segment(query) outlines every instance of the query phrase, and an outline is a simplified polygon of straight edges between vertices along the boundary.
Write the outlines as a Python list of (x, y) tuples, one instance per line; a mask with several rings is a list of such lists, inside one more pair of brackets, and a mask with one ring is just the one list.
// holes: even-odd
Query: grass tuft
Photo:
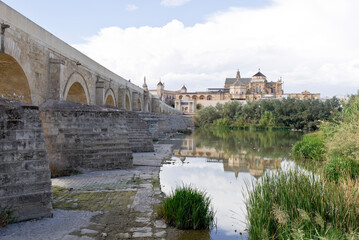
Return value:
[(183, 186), (178, 188), (159, 206), (158, 211), (158, 215), (163, 218), (164, 218), (167, 223), (180, 229), (207, 229), (211, 227), (213, 223), (215, 213), (211, 204), (211, 199), (208, 197), (206, 192), (193, 188), (190, 186)]
[(248, 231), (251, 239), (264, 239), (263, 234), (265, 231), (267, 239), (352, 239), (347, 237), (359, 233), (358, 227), (359, 225), (359, 193), (358, 183), (351, 180), (347, 182), (345, 186), (339, 186), (333, 182), (325, 180), (324, 178), (295, 169), (287, 171), (281, 171), (277, 173), (265, 174), (255, 186), (251, 187), (254, 191), (249, 191), (249, 196), (246, 204), (248, 224)]

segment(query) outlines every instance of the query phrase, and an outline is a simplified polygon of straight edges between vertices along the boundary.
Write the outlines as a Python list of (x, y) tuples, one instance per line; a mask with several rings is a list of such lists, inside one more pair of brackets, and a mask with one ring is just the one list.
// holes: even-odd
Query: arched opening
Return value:
[(208, 95), (207, 98), (207, 100), (212, 100), (212, 96), (210, 95)]
[(74, 82), (76, 83), (73, 83), (69, 90), (67, 94), (66, 100), (69, 101), (75, 102), (83, 104), (87, 104), (88, 103), (85, 91), (81, 84), (78, 82)]
[(182, 99), (184, 97), (181, 95), (180, 94), (179, 99)]
[(0, 54), (0, 95), (1, 97), (19, 100), (26, 103), (32, 103), (30, 87), (26, 76), (23, 70), (17, 61), (11, 56), (7, 54), (1, 53)]
[(112, 96), (113, 95), (108, 95), (105, 102), (105, 105), (114, 106), (115, 106), (115, 102)]
[(195, 94), (194, 96), (193, 94), (192, 99), (197, 100), (197, 96)]
[(137, 103), (137, 107), (139, 111), (142, 111), (142, 105), (140, 99), (138, 99)]
[(62, 99), (83, 104), (90, 104), (90, 100), (88, 88), (86, 82), (84, 78), (81, 74), (77, 72), (73, 72), (70, 76), (65, 85), (63, 92), (63, 97)]
[(126, 95), (126, 110), (131, 110), (130, 99), (127, 93)]
[(202, 94), (199, 98), (200, 100), (204, 100), (205, 98)]

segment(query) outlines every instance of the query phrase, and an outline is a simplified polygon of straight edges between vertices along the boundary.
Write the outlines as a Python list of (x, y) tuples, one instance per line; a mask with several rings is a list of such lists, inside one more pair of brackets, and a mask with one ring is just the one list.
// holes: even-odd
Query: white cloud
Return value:
[(170, 7), (174, 7), (183, 5), (188, 2), (192, 0), (162, 0), (161, 3), (161, 5)]
[(146, 74), (149, 87), (154, 89), (160, 77), (164, 80), (167, 89), (179, 89), (185, 81), (189, 91), (204, 90), (208, 87), (223, 87), (225, 77), (235, 77), (236, 68), (240, 68), (242, 77), (251, 77), (259, 67), (270, 80), (276, 80), (282, 75), (285, 83), (284, 88), (286, 92), (297, 92), (307, 90), (314, 92), (320, 92), (324, 95), (342, 94), (355, 92), (359, 87), (359, 49), (356, 45), (359, 41), (359, 32), (355, 31), (359, 16), (356, 12), (359, 7), (359, 0), (273, 0), (273, 4), (269, 7), (258, 9), (231, 8), (224, 12), (217, 13), (208, 18), (205, 23), (187, 27), (175, 19), (162, 27), (146, 27), (122, 29), (118, 27), (112, 27), (103, 29), (96, 35), (89, 38), (84, 44), (76, 45), (77, 48), (115, 72), (141, 86), (143, 77)]
[(134, 11), (138, 9), (138, 7), (136, 5), (132, 4), (128, 4), (125, 9), (127, 11)]

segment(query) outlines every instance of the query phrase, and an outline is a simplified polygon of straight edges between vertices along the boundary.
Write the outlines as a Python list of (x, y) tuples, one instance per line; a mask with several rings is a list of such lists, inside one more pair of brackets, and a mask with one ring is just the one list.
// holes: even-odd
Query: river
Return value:
[(245, 202), (247, 195), (247, 187), (250, 183), (255, 182), (267, 171), (277, 170), (284, 164), (291, 161), (291, 147), (302, 138), (302, 133), (286, 131), (258, 131), (240, 130), (232, 131), (221, 129), (207, 129), (195, 132), (191, 135), (186, 135), (169, 140), (174, 146), (172, 159), (161, 167), (160, 180), (162, 190), (167, 196), (178, 186), (185, 184), (207, 191), (212, 200), (213, 206), (216, 212), (215, 227), (207, 231), (183, 231), (181, 239), (247, 239), (246, 211)]

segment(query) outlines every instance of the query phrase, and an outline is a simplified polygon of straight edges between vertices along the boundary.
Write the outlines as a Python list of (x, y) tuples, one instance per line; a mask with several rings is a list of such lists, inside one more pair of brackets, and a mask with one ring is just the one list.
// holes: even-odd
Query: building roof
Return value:
[(255, 77), (267, 77), (259, 71), (259, 72), (252, 76)]
[[(225, 83), (225, 85), (230, 85), (234, 84), (237, 80), (237, 78), (226, 78)], [(251, 78), (240, 78), (239, 80), (241, 84), (248, 84), (251, 80)]]

